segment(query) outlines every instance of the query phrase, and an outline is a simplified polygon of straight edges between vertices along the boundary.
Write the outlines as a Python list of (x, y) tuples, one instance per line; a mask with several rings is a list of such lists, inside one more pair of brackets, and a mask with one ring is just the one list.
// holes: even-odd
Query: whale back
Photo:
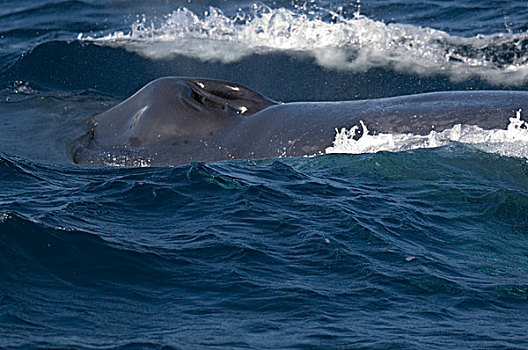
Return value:
[[(239, 84), (217, 80), (170, 77), (157, 80), (147, 85), (125, 101), (105, 112), (90, 119), (88, 132), (76, 140), (70, 149), (70, 155), (75, 163), (85, 163), (123, 165), (143, 165), (133, 160), (151, 159), (150, 165), (174, 165), (200, 161), (295, 156), (310, 156), (324, 153), (332, 147), (338, 135), (349, 137), (354, 129), (353, 140), (358, 141), (365, 135), (376, 136), (381, 134), (414, 135), (424, 136), (445, 131), (458, 125), (476, 127), (482, 130), (504, 130), (510, 128), (512, 118), (527, 108), (528, 92), (496, 91), (477, 91), (435, 92), (426, 94), (394, 97), (374, 100), (323, 102), (302, 102), (279, 104), (260, 94)], [(526, 128), (526, 123), (523, 119), (521, 128)]]

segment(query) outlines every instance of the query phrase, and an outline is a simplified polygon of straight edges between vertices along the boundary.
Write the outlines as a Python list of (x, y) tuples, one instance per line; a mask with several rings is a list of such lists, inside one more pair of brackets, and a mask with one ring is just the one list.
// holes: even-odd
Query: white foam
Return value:
[[(491, 83), (499, 85), (522, 85), (528, 81), (528, 52), (523, 49), (522, 40), (528, 40), (528, 33), (490, 35), (486, 36), (464, 37), (453, 36), (439, 30), (395, 23), (388, 24), (356, 14), (353, 18), (347, 19), (337, 14), (324, 10), (312, 15), (282, 8), (273, 9), (262, 5), (253, 5), (253, 9), (228, 18), (221, 10), (212, 7), (201, 16), (185, 8), (181, 8), (160, 19), (148, 19), (144, 16), (138, 19), (128, 31), (120, 31), (100, 36), (86, 36), (80, 33), (77, 39), (93, 41), (102, 45), (118, 46), (152, 59), (168, 58), (177, 54), (205, 60), (211, 60), (226, 63), (233, 62), (254, 53), (281, 52), (301, 53), (314, 57), (319, 65), (333, 69), (360, 72), (375, 67), (388, 67), (399, 71), (422, 75), (443, 74), (448, 76), (454, 81), (475, 77), (479, 77)], [(332, 21), (321, 19), (331, 17)]]
[(3, 223), (12, 218), (12, 215), (8, 213), (3, 213), (1, 214), (0, 215), (0, 223)]
[(110, 152), (106, 152), (102, 154), (103, 158), (103, 165), (117, 167), (150, 167), (151, 165), (152, 159), (148, 158), (134, 157), (136, 158), (123, 155), (116, 155)]
[[(451, 128), (438, 132), (431, 130), (428, 135), (401, 134), (386, 134), (382, 133), (374, 135), (369, 132), (368, 127), (362, 120), (360, 124), (349, 129), (344, 128), (340, 130), (336, 129), (336, 135), (332, 147), (327, 148), (325, 153), (349, 153), (353, 154), (370, 153), (381, 151), (403, 151), (421, 148), (432, 148), (446, 145), (453, 141), (471, 145), (481, 150), (506, 156), (512, 156), (522, 158), (528, 158), (528, 122), (521, 119), (521, 110), (518, 110), (515, 117), (510, 118), (510, 122), (506, 129), (485, 130), (475, 125), (455, 125)], [(356, 132), (362, 126), (363, 134), (358, 140), (354, 139)]]

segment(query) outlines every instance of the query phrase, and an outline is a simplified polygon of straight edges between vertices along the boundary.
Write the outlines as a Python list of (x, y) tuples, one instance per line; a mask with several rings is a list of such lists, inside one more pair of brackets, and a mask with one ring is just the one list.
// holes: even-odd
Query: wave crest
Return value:
[(79, 39), (96, 42), (102, 45), (122, 47), (152, 59), (166, 59), (176, 55), (182, 55), (207, 61), (234, 62), (252, 54), (262, 54), (274, 52), (283, 52), (308, 55), (314, 58), (317, 64), (330, 69), (358, 72), (363, 72), (372, 68), (386, 67), (399, 71), (423, 76), (438, 75), (448, 75), (453, 82), (478, 77), (494, 85), (519, 86), (528, 81), (528, 33), (481, 35), (470, 37), (453, 36), (441, 30), (404, 24), (377, 21), (358, 14), (352, 18), (345, 18), (337, 13), (321, 9), (316, 12), (302, 13), (283, 8), (274, 9), (261, 5), (254, 5), (250, 10), (240, 11), (230, 18), (219, 9), (212, 7), (201, 16), (185, 8), (180, 8), (161, 18), (148, 19), (145, 15), (141, 17), (126, 31), (121, 31), (99, 36), (85, 36), (79, 33)]

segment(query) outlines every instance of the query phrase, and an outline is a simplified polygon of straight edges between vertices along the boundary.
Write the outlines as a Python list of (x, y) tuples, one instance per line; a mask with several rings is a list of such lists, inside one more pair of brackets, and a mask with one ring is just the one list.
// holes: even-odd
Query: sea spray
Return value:
[[(432, 130), (426, 135), (386, 133), (371, 134), (368, 129), (368, 125), (363, 121), (349, 129), (344, 128), (336, 129), (336, 135), (332, 146), (326, 149), (326, 153), (348, 153), (352, 154), (371, 153), (382, 151), (403, 151), (421, 148), (428, 148), (444, 146), (452, 142), (457, 142), (471, 145), (481, 150), (502, 155), (528, 158), (528, 122), (521, 118), (522, 110), (518, 110), (515, 117), (511, 117), (506, 129), (485, 130), (475, 125), (465, 125), (457, 124), (452, 127), (439, 132)], [(361, 137), (357, 138), (358, 130), (362, 130)]]
[(152, 59), (166, 59), (178, 54), (207, 61), (231, 63), (253, 54), (282, 52), (313, 57), (318, 65), (338, 71), (364, 72), (372, 68), (383, 67), (421, 76), (445, 75), (455, 82), (477, 77), (497, 86), (520, 86), (528, 81), (528, 33), (501, 33), (468, 37), (455, 36), (440, 30), (401, 23), (388, 23), (371, 19), (356, 12), (352, 18), (345, 18), (338, 13), (319, 8), (317, 12), (311, 11), (305, 12), (282, 8), (272, 8), (262, 5), (255, 5), (251, 8), (228, 17), (221, 9), (211, 7), (201, 15), (197, 14), (186, 8), (180, 8), (159, 19), (150, 19), (145, 15), (139, 17), (129, 30), (93, 35), (78, 34), (78, 39), (97, 43), (107, 46), (121, 47)]

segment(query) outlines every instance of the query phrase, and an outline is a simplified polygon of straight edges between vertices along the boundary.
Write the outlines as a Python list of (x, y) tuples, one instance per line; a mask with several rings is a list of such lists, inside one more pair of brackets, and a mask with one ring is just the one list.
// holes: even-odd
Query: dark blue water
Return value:
[(240, 160), (160, 168), (87, 167), (72, 164), (65, 147), (86, 129), (84, 120), (111, 107), (150, 80), (165, 75), (199, 76), (235, 80), (280, 101), (375, 98), (431, 91), (471, 89), (527, 89), (528, 79), (528, 4), (522, 1), (268, 1), (256, 4), (242, 1), (50, 1), (0, 1), (0, 348), (86, 348), (95, 349), (191, 348), (384, 348), (528, 348), (528, 169), (526, 145), (520, 144), (518, 157), (505, 157), (507, 143), (497, 152), (484, 153), (471, 144), (451, 143), (443, 147), (394, 152), (325, 155), (312, 158)]

